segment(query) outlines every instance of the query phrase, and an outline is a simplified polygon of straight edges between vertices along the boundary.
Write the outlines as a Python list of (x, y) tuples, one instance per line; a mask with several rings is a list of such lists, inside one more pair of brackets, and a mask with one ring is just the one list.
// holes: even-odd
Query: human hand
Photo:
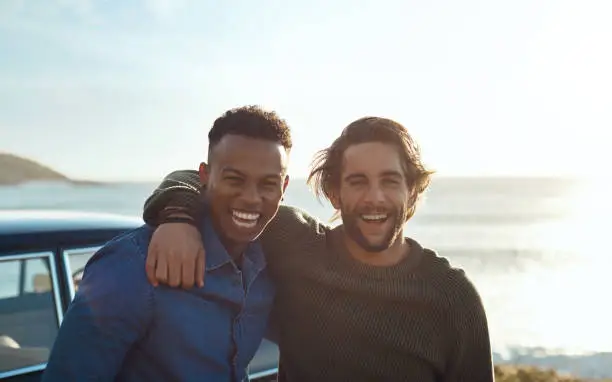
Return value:
[(167, 223), (159, 225), (153, 234), (148, 250), (146, 262), (146, 273), (149, 281), (154, 287), (160, 284), (166, 284), (172, 287), (180, 286), (185, 289), (193, 287), (195, 282), (200, 287), (204, 284), (205, 253), (200, 232), (192, 225), (185, 223)]

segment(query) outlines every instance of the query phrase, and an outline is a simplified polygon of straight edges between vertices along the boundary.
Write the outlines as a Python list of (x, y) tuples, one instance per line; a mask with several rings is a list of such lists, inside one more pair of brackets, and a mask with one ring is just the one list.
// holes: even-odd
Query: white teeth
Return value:
[(234, 218), (232, 219), (234, 223), (235, 224), (240, 227), (245, 228), (251, 228), (255, 227), (256, 223), (256, 220), (251, 222), (247, 222), (238, 220), (236, 217), (232, 217)]
[(260, 214), (256, 213), (249, 213), (236, 210), (233, 210), (232, 213), (234, 217), (245, 220), (257, 220), (260, 216)]
[(366, 220), (371, 221), (383, 220), (387, 218), (387, 215), (385, 214), (369, 214), (367, 215), (361, 215), (362, 219)]
[(256, 213), (250, 213), (236, 210), (232, 210), (233, 219), (234, 225), (235, 223), (238, 227), (245, 228), (254, 228), (260, 216), (260, 214)]

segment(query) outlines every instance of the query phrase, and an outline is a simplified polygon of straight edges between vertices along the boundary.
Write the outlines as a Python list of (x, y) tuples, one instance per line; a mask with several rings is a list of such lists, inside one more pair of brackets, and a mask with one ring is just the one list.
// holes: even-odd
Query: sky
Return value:
[(173, 169), (194, 168), (206, 157), (207, 133), (214, 119), (230, 108), (254, 103), (276, 111), (291, 125), (294, 142), (289, 174), (299, 177), (306, 175), (314, 152), (329, 145), (349, 122), (366, 115), (384, 116), (401, 122), (419, 142), (425, 162), (442, 176), (556, 175), (608, 176), (612, 155), (608, 130), (612, 127), (612, 22), (612, 1), (519, 0), (511, 1), (321, 0), (297, 1), (265, 0), (255, 1), (141, 0), (123, 1), (61, 0), (0, 0), (0, 150), (37, 160), (72, 177), (96, 180), (156, 181)]

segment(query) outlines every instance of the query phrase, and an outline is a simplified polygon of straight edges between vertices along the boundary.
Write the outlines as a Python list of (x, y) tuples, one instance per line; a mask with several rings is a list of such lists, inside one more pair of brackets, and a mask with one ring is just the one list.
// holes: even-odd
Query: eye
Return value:
[(225, 180), (232, 184), (238, 184), (242, 183), (242, 178), (235, 176), (227, 176), (223, 178)]
[(349, 185), (354, 188), (360, 188), (367, 187), (368, 183), (366, 180), (355, 180), (349, 182)]
[(383, 180), (383, 184), (390, 185), (398, 185), (400, 184), (399, 180), (390, 178), (389, 179), (385, 179)]
[(267, 181), (269, 182), (265, 182), (261, 183), (261, 186), (268, 189), (273, 188), (274, 188), (278, 185), (274, 182), (273, 182)]
[(274, 191), (281, 188), (280, 187), (279, 182), (274, 180), (272, 180), (262, 181), (261, 185), (265, 190), (269, 190)]

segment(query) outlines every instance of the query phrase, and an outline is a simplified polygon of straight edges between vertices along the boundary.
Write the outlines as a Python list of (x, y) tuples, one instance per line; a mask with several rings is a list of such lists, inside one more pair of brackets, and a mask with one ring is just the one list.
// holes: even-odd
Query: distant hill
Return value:
[(65, 182), (76, 183), (82, 183), (82, 182), (71, 180), (66, 176), (48, 167), (34, 161), (11, 154), (5, 153), (0, 153), (0, 185), (14, 185), (28, 182), (39, 181)]

